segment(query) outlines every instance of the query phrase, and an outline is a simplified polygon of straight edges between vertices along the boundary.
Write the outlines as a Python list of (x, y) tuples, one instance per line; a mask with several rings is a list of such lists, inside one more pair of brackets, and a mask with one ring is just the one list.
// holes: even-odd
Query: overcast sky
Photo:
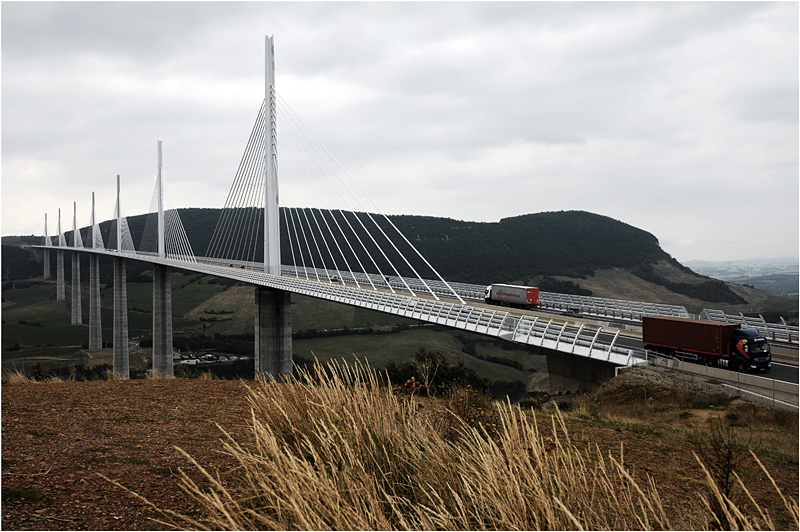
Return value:
[(122, 176), (124, 214), (133, 215), (148, 211), (155, 174), (157, 140), (163, 140), (167, 207), (222, 207), (264, 94), (264, 35), (275, 35), (277, 90), (383, 211), (485, 221), (543, 211), (584, 210), (608, 216), (653, 233), (666, 251), (681, 261), (798, 256), (798, 3), (541, 3), (537, 2), (359, 3), (159, 3), (51, 3), (3, 1), (2, 6), (2, 235), (43, 233), (45, 212), (54, 235), (58, 208), (62, 209), (62, 227), (72, 228), (72, 201), (78, 201), (78, 225), (89, 225), (92, 190), (101, 221), (112, 217), (117, 173)]

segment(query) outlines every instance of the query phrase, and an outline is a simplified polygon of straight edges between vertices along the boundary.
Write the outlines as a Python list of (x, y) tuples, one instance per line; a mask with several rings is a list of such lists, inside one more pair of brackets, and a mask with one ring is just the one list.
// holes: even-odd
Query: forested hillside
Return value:
[[(650, 233), (611, 218), (581, 211), (563, 211), (532, 214), (503, 219), (495, 223), (472, 222), (424, 216), (390, 216), (392, 221), (444, 278), (453, 281), (481, 284), (508, 282), (535, 284), (546, 291), (567, 292), (591, 295), (591, 291), (580, 286), (580, 281), (600, 270), (623, 270), (649, 283), (664, 287), (671, 291), (706, 301), (736, 305), (746, 302), (724, 283), (695, 275), (662, 250), (656, 237)], [(221, 213), (220, 209), (183, 209), (180, 214), (195, 255), (205, 256)], [(31, 268), (34, 258), (3, 247), (3, 280), (21, 279), (41, 275), (38, 268)], [(134, 241), (138, 247), (145, 231), (146, 215), (127, 218)], [(282, 230), (283, 264), (292, 264), (288, 232)], [(146, 275), (149, 268), (145, 263), (130, 263), (129, 276)], [(42, 237), (21, 237), (3, 242), (39, 244)], [(100, 225), (106, 244), (110, 243), (112, 224), (108, 220)], [(101, 262), (101, 274), (106, 278), (111, 275), (111, 260)], [(251, 257), (262, 257), (260, 238), (255, 238)], [(362, 253), (359, 258), (363, 264), (370, 267), (370, 260)], [(405, 276), (411, 273), (407, 266), (397, 268)], [(354, 225), (364, 240), (369, 240), (355, 222)], [(84, 242), (88, 241), (88, 227), (82, 230)], [(665, 275), (663, 265), (667, 265), (673, 274)], [(367, 223), (367, 214), (359, 213), (359, 218)], [(55, 268), (55, 254), (51, 253), (51, 267)], [(318, 216), (331, 216), (326, 212), (315, 211)], [(680, 272), (681, 280), (676, 282), (674, 272)], [(383, 222), (381, 226), (389, 232), (389, 225)], [(373, 253), (381, 265), (380, 253)]]

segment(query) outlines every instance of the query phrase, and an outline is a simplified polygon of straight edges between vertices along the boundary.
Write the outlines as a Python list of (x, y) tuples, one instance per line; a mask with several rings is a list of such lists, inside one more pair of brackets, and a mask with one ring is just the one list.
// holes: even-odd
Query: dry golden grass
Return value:
[(9, 370), (2, 373), (2, 385), (14, 385), (36, 383), (57, 383), (74, 382), (75, 378), (67, 379), (57, 376), (49, 376), (43, 380), (37, 380), (27, 376), (23, 371), (17, 370)]
[[(710, 501), (704, 498), (703, 502), (711, 518), (710, 522), (714, 529), (725, 530), (778, 530), (770, 514), (769, 510), (757, 504), (751, 493), (737, 474), (733, 473), (739, 487), (759, 513), (758, 517), (751, 517), (742, 512), (739, 507), (719, 489), (713, 479), (712, 475), (695, 453), (697, 460), (705, 475), (711, 489), (712, 497)], [(786, 498), (776, 484), (774, 480), (755, 453), (749, 451), (752, 457), (769, 479), (794, 522), (794, 530), (800, 529), (800, 515), (798, 511), (798, 502)]]
[(33, 379), (31, 379), (23, 372), (19, 370), (11, 370), (7, 371), (4, 371), (2, 375), (2, 385), (11, 385), (24, 384), (34, 382)]
[[(431, 529), (460, 530), (539, 530), (543, 529), (640, 530), (672, 528), (653, 482), (638, 483), (625, 468), (623, 452), (605, 455), (597, 449), (586, 451), (574, 446), (560, 412), (547, 421), (504, 403), (493, 404), (495, 426), (461, 421), (453, 432), (453, 413), (443, 408), (446, 402), (401, 398), (381, 387), (375, 373), (365, 365), (332, 364), (299, 374), (294, 384), (261, 381), (249, 390), (254, 441), (246, 447), (228, 436), (223, 449), (238, 462), (240, 475), (236, 485), (227, 485), (184, 453), (210, 486), (199, 484), (181, 470), (181, 487), (205, 510), (203, 519), (164, 511), (169, 521), (161, 524), (183, 528), (233, 530), (257, 529), (350, 530)], [(697, 516), (697, 522), (710, 526), (715, 522), (731, 529), (775, 528), (767, 513), (748, 518), (717, 491), (714, 500), (703, 500), (708, 515)], [(797, 525), (797, 503), (781, 497)]]

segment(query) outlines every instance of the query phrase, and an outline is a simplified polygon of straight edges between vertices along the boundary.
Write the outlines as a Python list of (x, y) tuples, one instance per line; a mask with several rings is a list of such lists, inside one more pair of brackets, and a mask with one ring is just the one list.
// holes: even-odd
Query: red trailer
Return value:
[(724, 367), (738, 368), (764, 371), (771, 367), (771, 355), (768, 341), (754, 329), (742, 329), (740, 324), (735, 324), (695, 319), (660, 316), (642, 316), (643, 341), (645, 348), (671, 355), (677, 352), (694, 354), (699, 359)]
[(700, 354), (709, 354), (723, 356), (730, 353), (730, 343), (734, 330), (740, 329), (742, 325), (685, 318), (658, 316), (642, 316), (643, 340), (645, 347), (665, 348), (671, 350), (677, 350)]

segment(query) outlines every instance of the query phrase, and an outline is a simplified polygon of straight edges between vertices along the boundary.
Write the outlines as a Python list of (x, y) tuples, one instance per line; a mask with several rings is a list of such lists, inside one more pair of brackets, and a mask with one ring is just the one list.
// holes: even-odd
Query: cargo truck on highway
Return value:
[(771, 351), (767, 339), (751, 328), (742, 329), (740, 324), (732, 324), (712, 321), (662, 316), (642, 316), (643, 343), (646, 349), (673, 356), (683, 354), (691, 354), (701, 362), (735, 370), (758, 371), (767, 371), (771, 366)]
[(486, 287), (484, 300), (488, 304), (513, 306), (520, 308), (532, 308), (538, 306), (539, 296), (539, 288), (504, 284), (493, 284)]

